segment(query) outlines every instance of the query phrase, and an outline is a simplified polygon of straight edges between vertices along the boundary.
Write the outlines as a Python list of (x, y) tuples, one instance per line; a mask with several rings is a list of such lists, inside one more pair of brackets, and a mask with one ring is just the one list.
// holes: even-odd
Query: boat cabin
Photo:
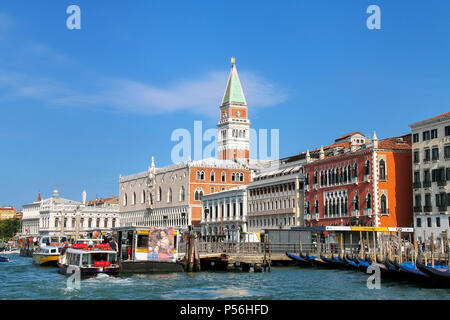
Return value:
[(103, 247), (99, 249), (98, 245), (94, 245), (93, 249), (89, 250), (85, 247), (73, 245), (70, 250), (67, 250), (66, 255), (66, 259), (65, 264), (72, 266), (77, 266), (86, 268), (97, 267), (109, 267), (113, 265), (117, 264), (117, 253), (111, 250), (106, 251)]
[(119, 258), (123, 261), (168, 261), (173, 262), (177, 260), (178, 258), (179, 231), (173, 228), (145, 227), (120, 227), (114, 229), (113, 233), (118, 245)]
[(59, 235), (55, 235), (53, 236), (42, 236), (39, 241), (39, 246), (60, 246), (64, 244), (64, 242), (68, 241), (68, 238), (65, 236)]

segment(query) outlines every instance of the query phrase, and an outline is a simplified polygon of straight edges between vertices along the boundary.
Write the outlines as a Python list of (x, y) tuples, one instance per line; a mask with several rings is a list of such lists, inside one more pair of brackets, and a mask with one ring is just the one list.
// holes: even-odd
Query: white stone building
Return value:
[(450, 217), (448, 207), (450, 204), (450, 188), (449, 184), (450, 176), (450, 112), (425, 120), (414, 123), (410, 125), (412, 132), (412, 149), (413, 155), (412, 159), (413, 181), (414, 225), (417, 234), (419, 239), (423, 240), (424, 236), (428, 239), (432, 232), (435, 239), (442, 237), (443, 232), (450, 229)]
[(43, 235), (53, 235), (58, 234), (75, 235), (78, 223), (78, 230), (80, 234), (95, 230), (102, 231), (110, 231), (112, 228), (120, 226), (119, 221), (119, 207), (116, 205), (90, 206), (86, 206), (86, 193), (83, 191), (83, 201), (79, 202), (72, 200), (61, 198), (59, 195), (58, 190), (54, 190), (52, 198), (40, 200), (40, 195), (35, 202), (23, 205), (22, 235), (32, 236)]
[(304, 225), (304, 189), (303, 184), (304, 180), (303, 167), (307, 160), (299, 160), (287, 158), (281, 160), (273, 166), (267, 169), (261, 171), (253, 177), (253, 181), (248, 186), (248, 213), (247, 217), (248, 225), (249, 232), (260, 232), (265, 229), (289, 229), (292, 227)]
[(212, 239), (218, 236), (224, 236), (227, 242), (238, 242), (242, 233), (247, 232), (247, 185), (238, 187), (206, 195), (202, 199), (202, 203), (203, 209), (202, 214), (201, 229), (202, 235), (207, 239)]

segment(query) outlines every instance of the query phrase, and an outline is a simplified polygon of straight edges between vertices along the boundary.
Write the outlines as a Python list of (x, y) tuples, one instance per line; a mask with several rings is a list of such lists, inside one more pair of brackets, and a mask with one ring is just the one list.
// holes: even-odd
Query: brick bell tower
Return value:
[(249, 157), (250, 143), (250, 122), (247, 117), (248, 115), (248, 110), (246, 101), (238, 75), (234, 56), (231, 60), (232, 66), (227, 85), (220, 109), (221, 115), (218, 124), (218, 156), (220, 160), (227, 160), (240, 159), (248, 161)]

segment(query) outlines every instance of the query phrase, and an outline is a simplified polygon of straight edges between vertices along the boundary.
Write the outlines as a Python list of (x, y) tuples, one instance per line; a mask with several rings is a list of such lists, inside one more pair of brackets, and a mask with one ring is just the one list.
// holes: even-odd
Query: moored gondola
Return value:
[(291, 253), (286, 252), (286, 255), (294, 261), (295, 261), (297, 265), (302, 266), (311, 266), (311, 263), (306, 259)]
[(307, 257), (309, 262), (310, 262), (317, 267), (321, 268), (325, 268), (328, 269), (333, 268), (332, 264), (329, 263), (320, 258), (318, 258), (314, 256), (310, 256), (308, 255)]
[(353, 270), (358, 270), (358, 265), (354, 262), (350, 256), (346, 255), (343, 260), (346, 265), (348, 269)]
[(450, 273), (448, 267), (442, 266), (435, 266), (434, 268), (430, 266), (425, 266), (424, 264), (418, 263), (416, 265), (419, 270), (425, 274), (430, 278), (431, 284), (433, 287), (446, 288), (450, 288)]
[(370, 265), (370, 263), (363, 259), (360, 259), (356, 257), (355, 257), (352, 259), (358, 267), (358, 270), (363, 272), (366, 273), (367, 269)]
[(8, 258), (4, 256), (0, 256), (0, 262), (9, 262), (9, 258)]
[(430, 283), (430, 277), (422, 271), (418, 270), (413, 262), (408, 262), (400, 263), (396, 260), (394, 260), (393, 264), (397, 269), (400, 274), (400, 279), (415, 283), (424, 284)]

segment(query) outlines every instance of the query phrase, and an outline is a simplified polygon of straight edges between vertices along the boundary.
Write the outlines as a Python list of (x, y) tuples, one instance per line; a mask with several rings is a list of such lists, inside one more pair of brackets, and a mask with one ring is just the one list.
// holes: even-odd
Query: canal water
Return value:
[(351, 300), (364, 299), (390, 300), (395, 299), (415, 299), (419, 300), (434, 299), (450, 299), (450, 289), (435, 289), (423, 288), (407, 283), (382, 281), (380, 290), (368, 290), (367, 285), (368, 275), (356, 271), (324, 270), (315, 268), (287, 267), (272, 267), (271, 273), (233, 272), (212, 272), (157, 274), (139, 274), (116, 277), (101, 276), (82, 280), (80, 290), (67, 288), (67, 277), (58, 273), (56, 267), (42, 267), (32, 264), (32, 259), (10, 254), (10, 263), (0, 263), (0, 280), (1, 286), (0, 299), (122, 299), (126, 300), (175, 299), (241, 299), (281, 299), (285, 300), (298, 299), (347, 299)]

